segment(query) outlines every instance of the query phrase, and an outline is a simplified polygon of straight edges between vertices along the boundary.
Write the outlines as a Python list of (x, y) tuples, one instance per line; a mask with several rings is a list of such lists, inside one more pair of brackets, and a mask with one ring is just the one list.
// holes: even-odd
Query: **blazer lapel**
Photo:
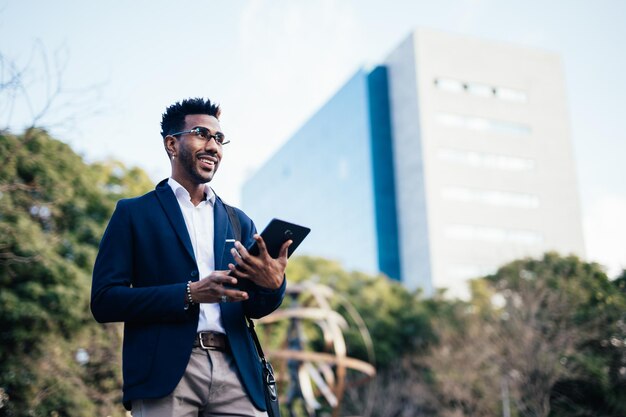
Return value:
[(172, 190), (165, 179), (158, 184), (156, 188), (156, 195), (169, 221), (181, 242), (195, 262), (195, 258), (193, 248), (180, 207)]

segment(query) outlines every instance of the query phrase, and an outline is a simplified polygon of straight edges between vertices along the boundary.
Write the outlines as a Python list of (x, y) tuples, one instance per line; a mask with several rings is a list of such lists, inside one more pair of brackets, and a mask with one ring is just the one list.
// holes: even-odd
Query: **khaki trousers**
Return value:
[(173, 392), (164, 398), (154, 399), (136, 400), (132, 402), (132, 417), (220, 417), (224, 416), (233, 417), (267, 417), (267, 413), (259, 410), (253, 405), (243, 387), (231, 353), (214, 350), (204, 350), (200, 348), (193, 348), (190, 360), (183, 377)]

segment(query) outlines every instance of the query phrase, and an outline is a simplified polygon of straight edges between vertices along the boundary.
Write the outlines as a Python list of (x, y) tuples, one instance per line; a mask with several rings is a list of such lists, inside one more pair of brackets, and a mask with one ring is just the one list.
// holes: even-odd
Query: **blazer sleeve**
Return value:
[(186, 283), (179, 283), (164, 285), (146, 286), (138, 288), (133, 286), (133, 279), (135, 250), (131, 208), (128, 200), (121, 200), (117, 205), (102, 239), (93, 272), (91, 298), (91, 310), (94, 317), (98, 322), (157, 323), (178, 322), (192, 320), (197, 314), (197, 309), (185, 310), (184, 296)]

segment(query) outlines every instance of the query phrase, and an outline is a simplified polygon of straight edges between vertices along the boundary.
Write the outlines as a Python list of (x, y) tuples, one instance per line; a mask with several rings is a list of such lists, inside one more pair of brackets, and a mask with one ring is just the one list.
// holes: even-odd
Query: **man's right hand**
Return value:
[(190, 289), (192, 298), (195, 303), (208, 303), (231, 302), (243, 301), (248, 299), (248, 293), (233, 288), (237, 283), (237, 279), (228, 275), (230, 271), (213, 271), (210, 275), (196, 282), (190, 283)]

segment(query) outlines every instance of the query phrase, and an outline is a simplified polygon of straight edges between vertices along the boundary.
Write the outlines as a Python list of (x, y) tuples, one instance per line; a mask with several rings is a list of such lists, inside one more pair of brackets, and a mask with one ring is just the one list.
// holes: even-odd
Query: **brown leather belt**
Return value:
[(221, 333), (211, 332), (199, 332), (196, 337), (194, 341), (194, 347), (199, 347), (205, 350), (209, 350), (228, 351), (228, 343), (226, 335)]

